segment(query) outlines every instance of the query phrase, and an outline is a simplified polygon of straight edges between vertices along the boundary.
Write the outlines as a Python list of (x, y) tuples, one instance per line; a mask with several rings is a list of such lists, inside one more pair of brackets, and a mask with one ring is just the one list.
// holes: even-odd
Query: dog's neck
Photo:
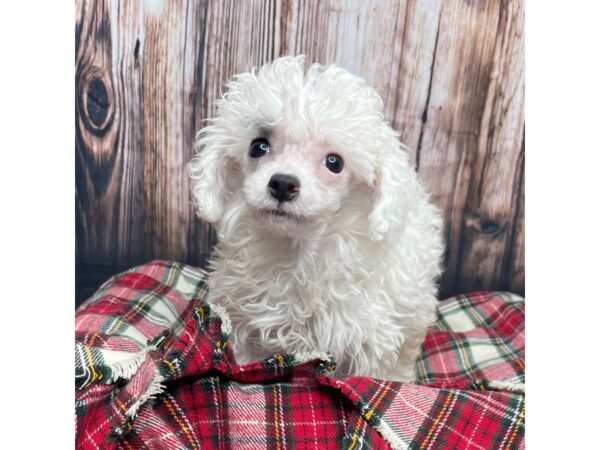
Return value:
[(369, 200), (366, 192), (353, 191), (352, 195), (347, 197), (339, 209), (329, 217), (322, 217), (302, 228), (301, 232), (294, 235), (283, 235), (267, 229), (255, 218), (242, 198), (237, 198), (228, 207), (222, 221), (218, 225), (218, 243), (214, 253), (215, 264), (212, 269), (221, 270), (228, 266), (227, 273), (238, 280), (243, 277), (258, 285), (271, 285), (274, 276), (282, 284), (274, 284), (280, 286), (290, 283), (298, 289), (302, 289), (312, 285), (311, 280), (333, 280), (353, 283), (362, 271), (354, 265), (360, 260), (367, 268), (377, 264), (377, 259), (373, 259), (374, 249), (382, 244), (370, 241), (368, 230), (368, 209), (364, 207)]

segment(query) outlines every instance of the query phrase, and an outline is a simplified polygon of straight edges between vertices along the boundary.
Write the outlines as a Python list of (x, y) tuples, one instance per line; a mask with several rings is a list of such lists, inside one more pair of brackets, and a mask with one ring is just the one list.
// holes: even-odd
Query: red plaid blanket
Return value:
[(78, 448), (163, 449), (289, 448), (406, 449), (470, 448), (479, 449), (524, 448), (524, 299), (507, 293), (474, 293), (440, 302), (437, 324), (428, 333), (418, 365), (418, 381), (410, 384), (359, 377), (336, 380), (331, 375), (336, 363), (326, 354), (299, 355), (283, 354), (240, 367), (226, 345), (230, 326), (224, 310), (204, 302), (204, 272), (173, 262), (155, 261), (111, 278), (77, 310), (75, 359), (76, 373), (76, 444)]

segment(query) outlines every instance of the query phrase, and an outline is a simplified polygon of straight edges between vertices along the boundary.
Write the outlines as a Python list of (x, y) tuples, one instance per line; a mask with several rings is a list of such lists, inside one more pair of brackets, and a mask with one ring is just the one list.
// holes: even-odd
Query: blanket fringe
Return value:
[(299, 352), (294, 354), (294, 359), (297, 364), (303, 364), (315, 360), (320, 360), (326, 362), (333, 357), (329, 354), (324, 352)]
[(490, 381), (488, 385), (491, 389), (502, 391), (507, 391), (525, 394), (525, 384), (520, 382), (493, 381)]
[(212, 313), (221, 320), (221, 334), (227, 336), (231, 335), (232, 327), (231, 322), (228, 314), (223, 306), (219, 304), (215, 304), (206, 302), (210, 307)]
[(395, 433), (387, 423), (382, 419), (374, 428), (378, 431), (393, 450), (404, 450), (408, 448), (408, 445), (400, 439), (399, 435)]
[(140, 407), (144, 404), (149, 400), (154, 398), (163, 392), (165, 388), (161, 381), (163, 381), (162, 377), (158, 373), (157, 369), (154, 379), (150, 383), (147, 390), (142, 394), (139, 398), (127, 411), (125, 415), (132, 420), (134, 419), (136, 414)]
[(118, 361), (107, 365), (110, 370), (111, 376), (104, 383), (112, 383), (120, 378), (128, 380), (133, 376), (145, 358), (146, 354), (157, 349), (155, 346), (150, 345), (139, 352), (134, 354), (131, 358), (122, 361)]

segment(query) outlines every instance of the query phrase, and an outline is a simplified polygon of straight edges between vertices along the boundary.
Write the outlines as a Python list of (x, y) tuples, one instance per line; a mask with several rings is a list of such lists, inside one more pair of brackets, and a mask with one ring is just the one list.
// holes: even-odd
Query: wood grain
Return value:
[(447, 240), (446, 272), (441, 284), (443, 296), (472, 289), (504, 289), (524, 294), (524, 121), (523, 0), (494, 1), (477, 0), (365, 1), (354, 0), (226, 1), (159, 0), (129, 1), (76, 0), (76, 261), (79, 268), (106, 266), (119, 270), (157, 258), (174, 259), (194, 265), (204, 265), (215, 239), (212, 230), (195, 217), (190, 200), (185, 165), (191, 155), (195, 133), (214, 112), (214, 102), (228, 77), (287, 54), (306, 54), (309, 62), (334, 62), (364, 77), (383, 97), (386, 117), (401, 133), (410, 150), (411, 159), (444, 214)]

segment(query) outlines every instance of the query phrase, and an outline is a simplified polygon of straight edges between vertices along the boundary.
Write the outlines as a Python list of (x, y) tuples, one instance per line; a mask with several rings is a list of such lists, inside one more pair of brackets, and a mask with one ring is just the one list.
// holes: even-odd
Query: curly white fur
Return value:
[[(189, 165), (193, 193), (199, 216), (217, 227), (218, 241), (211, 264), (209, 302), (225, 306), (232, 323), (231, 345), (239, 362), (244, 363), (279, 352), (329, 352), (338, 362), (337, 376), (359, 375), (398, 380), (414, 380), (414, 363), (426, 331), (436, 316), (436, 280), (441, 271), (442, 240), (440, 215), (423, 190), (396, 133), (383, 119), (381, 98), (362, 79), (335, 65), (325, 66), (315, 64), (305, 69), (304, 57), (282, 57), (254, 72), (237, 75), (228, 85), (228, 91), (217, 103), (218, 116), (198, 134), (196, 152)], [(295, 175), (302, 183), (296, 200), (279, 204), (270, 196), (266, 185), (274, 172)], [(252, 158), (247, 154), (252, 139), (268, 137), (272, 150), (262, 158)], [(346, 165), (341, 173), (333, 174), (323, 165), (324, 156), (332, 152), (342, 156)], [(268, 212), (279, 209), (285, 216)]]

